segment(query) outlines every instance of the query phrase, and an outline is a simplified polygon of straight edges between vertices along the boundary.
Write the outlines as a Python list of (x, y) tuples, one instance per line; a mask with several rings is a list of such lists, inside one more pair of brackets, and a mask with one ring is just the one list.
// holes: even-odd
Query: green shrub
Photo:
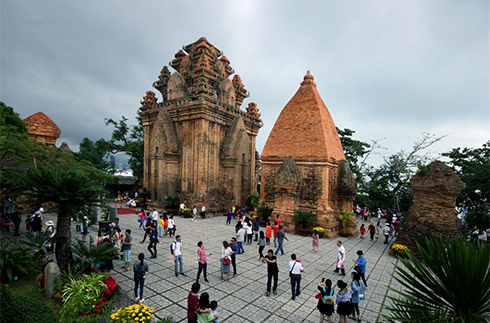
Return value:
[(3, 322), (42, 323), (52, 323), (57, 321), (55, 316), (51, 308), (37, 300), (21, 296), (12, 296), (5, 285), (1, 285), (0, 294), (0, 315), (2, 323)]
[(36, 257), (30, 253), (30, 249), (26, 246), (18, 244), (12, 244), (12, 239), (9, 239), (5, 245), (0, 244), (0, 263), (1, 273), (3, 277), (5, 275), (9, 282), (11, 282), (15, 272), (17, 270), (26, 274), (28, 273), (28, 269), (35, 268), (39, 265), (35, 262)]

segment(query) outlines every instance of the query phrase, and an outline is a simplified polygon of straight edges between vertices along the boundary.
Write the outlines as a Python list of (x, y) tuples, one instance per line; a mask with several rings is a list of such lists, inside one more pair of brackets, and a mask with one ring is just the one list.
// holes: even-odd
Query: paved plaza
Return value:
[[(279, 277), (277, 295), (266, 296), (267, 264), (259, 261), (256, 243), (244, 246), (246, 252), (237, 256), (237, 277), (230, 276), (230, 282), (220, 280), (220, 259), (222, 240), (229, 241), (235, 234), (236, 220), (232, 220), (232, 225), (225, 226), (226, 217), (207, 218), (193, 223), (191, 219), (174, 217), (177, 228), (176, 234), (182, 235), (184, 270), (187, 277), (176, 277), (174, 273), (174, 261), (169, 248), (173, 239), (161, 238), (158, 247), (158, 258), (149, 260), (150, 254), (147, 249), (148, 239), (141, 245), (144, 231), (138, 228), (137, 215), (119, 215), (122, 230), (132, 229), (133, 243), (131, 259), (133, 264), (140, 252), (144, 253), (150, 269), (146, 277), (144, 294), (145, 304), (154, 308), (154, 313), (157, 318), (172, 316), (176, 322), (187, 322), (187, 297), (192, 285), (195, 281), (198, 267), (197, 254), (197, 241), (204, 241), (207, 253), (213, 253), (208, 258), (208, 275), (209, 283), (205, 283), (202, 274), (200, 279), (201, 291), (209, 293), (210, 299), (218, 302), (219, 321), (223, 323), (230, 322), (319, 322), (319, 312), (316, 308), (318, 300), (314, 297), (318, 292), (318, 282), (323, 278), (331, 279), (334, 284), (341, 278), (350, 285), (356, 251), (362, 249), (367, 259), (367, 283), (366, 300), (360, 302), (362, 322), (381, 322), (382, 306), (386, 306), (389, 301), (387, 295), (396, 295), (387, 286), (399, 290), (402, 286), (390, 276), (399, 261), (388, 254), (388, 245), (384, 245), (382, 237), (377, 241), (371, 243), (368, 237), (340, 238), (346, 249), (346, 268), (347, 277), (343, 278), (333, 272), (337, 259), (337, 239), (320, 239), (320, 245), (317, 252), (312, 252), (312, 238), (285, 233), (291, 242), (284, 241), (285, 256), (278, 255)], [(291, 289), (288, 272), (288, 264), (292, 252), (300, 258), (305, 269), (304, 277), (301, 281), (301, 295), (291, 301)], [(123, 260), (115, 260), (112, 274), (114, 279), (133, 300), (134, 297), (133, 272), (122, 269)], [(95, 239), (97, 234), (97, 226), (91, 228), (90, 235)], [(81, 237), (72, 224), (73, 238)], [(45, 220), (55, 219), (55, 214), (45, 214)], [(338, 315), (334, 313), (331, 322), (338, 322)], [(265, 246), (265, 254), (269, 246)]]

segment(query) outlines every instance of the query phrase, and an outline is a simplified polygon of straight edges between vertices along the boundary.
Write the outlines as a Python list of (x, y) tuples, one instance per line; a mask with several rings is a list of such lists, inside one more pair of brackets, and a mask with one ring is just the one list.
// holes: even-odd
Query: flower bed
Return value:
[(135, 322), (140, 322), (149, 323), (154, 316), (152, 312), (154, 309), (142, 304), (140, 305), (133, 305), (125, 307), (120, 308), (117, 312), (111, 315), (111, 323)]
[(399, 244), (393, 244), (391, 248), (395, 254), (395, 255), (403, 257), (407, 257), (407, 253), (411, 252), (409, 251), (411, 250), (407, 247), (403, 245)]

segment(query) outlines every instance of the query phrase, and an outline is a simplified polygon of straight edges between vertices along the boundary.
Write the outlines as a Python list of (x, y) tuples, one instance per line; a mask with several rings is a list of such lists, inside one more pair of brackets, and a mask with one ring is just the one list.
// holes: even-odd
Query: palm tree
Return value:
[(108, 179), (112, 178), (110, 174), (106, 174), (94, 168), (78, 169), (71, 168), (65, 170), (58, 166), (52, 168), (48, 166), (40, 166), (22, 170), (12, 175), (11, 180), (21, 187), (30, 201), (39, 205), (46, 202), (52, 202), (56, 203), (58, 215), (57, 222), (57, 232), (55, 237), (56, 245), (55, 251), (57, 262), (62, 270), (67, 270), (69, 263), (73, 260), (73, 256), (71, 248), (71, 219), (73, 214), (78, 210), (87, 211), (91, 205), (101, 201), (100, 197), (106, 192), (101, 183), (102, 178)]
[(305, 230), (307, 229), (307, 223), (316, 223), (317, 221), (317, 215), (310, 211), (306, 210), (294, 210), (294, 217), (293, 215), (294, 220), (301, 223), (302, 225), (302, 229)]
[(416, 259), (412, 254), (408, 252), (409, 259), (400, 259), (405, 268), (395, 265), (395, 275), (391, 275), (404, 287), (402, 291), (390, 288), (393, 291), (399, 294), (399, 298), (389, 297), (392, 301), (391, 306), (385, 308), (390, 311), (391, 316), (381, 315), (390, 322), (479, 322), (488, 322), (490, 318), (490, 253), (487, 246), (477, 247), (465, 241), (459, 239), (427, 238), (425, 241), (427, 245), (427, 251), (418, 243), (418, 248), (421, 254), (423, 262)]

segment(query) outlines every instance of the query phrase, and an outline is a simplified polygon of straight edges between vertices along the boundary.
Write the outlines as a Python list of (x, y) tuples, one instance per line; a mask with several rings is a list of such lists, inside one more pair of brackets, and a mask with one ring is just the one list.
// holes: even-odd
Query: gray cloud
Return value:
[(338, 127), (355, 129), (357, 138), (364, 141), (386, 137), (384, 143), (390, 154), (402, 149), (408, 150), (423, 131), (438, 134), (452, 134), (433, 148), (439, 153), (458, 146), (476, 147), (489, 139), (489, 22), (487, 2), (336, 2), (232, 1), (181, 2), (171, 1), (141, 3), (135, 2), (105, 1), (64, 2), (60, 1), (3, 1), (1, 7), (1, 100), (14, 107), (24, 118), (39, 111), (45, 112), (62, 130), (60, 141), (67, 141), (75, 151), (83, 136), (95, 139), (110, 136), (111, 128), (104, 126), (104, 118), (118, 118), (123, 115), (133, 120), (142, 97), (156, 79), (160, 71), (180, 48), (204, 36), (225, 54), (251, 94), (244, 104), (253, 101), (258, 104), (264, 124), (257, 141), (257, 149), (261, 151), (280, 111), (294, 94), (307, 70), (311, 70), (320, 92)]

